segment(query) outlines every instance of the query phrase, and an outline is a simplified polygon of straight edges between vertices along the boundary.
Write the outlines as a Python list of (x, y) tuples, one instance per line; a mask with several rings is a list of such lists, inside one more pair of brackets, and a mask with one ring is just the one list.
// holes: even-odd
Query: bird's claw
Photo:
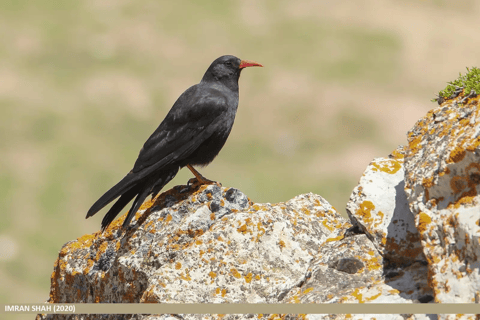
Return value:
[(198, 179), (195, 177), (190, 179), (189, 180), (187, 184), (188, 186), (201, 185), (212, 185), (214, 184), (220, 187), (222, 187), (222, 184), (216, 181), (213, 181), (205, 178), (199, 179)]
[(192, 178), (188, 180), (187, 185), (187, 186), (191, 186), (198, 182), (196, 178)]

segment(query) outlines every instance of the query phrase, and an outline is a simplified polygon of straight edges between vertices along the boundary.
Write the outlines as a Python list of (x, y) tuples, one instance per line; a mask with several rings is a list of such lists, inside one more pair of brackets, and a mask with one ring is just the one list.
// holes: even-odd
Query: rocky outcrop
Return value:
[(145, 204), (136, 216), (133, 228), (124, 234), (120, 228), (121, 218), (103, 233), (88, 235), (66, 244), (62, 249), (55, 265), (49, 301), (94, 302), (200, 302), (216, 303), (233, 302), (254, 303), (259, 302), (278, 303), (294, 288), (302, 285), (308, 276), (307, 270), (320, 245), (330, 237), (335, 237), (349, 225), (322, 197), (311, 194), (301, 195), (290, 201), (276, 205), (252, 203), (244, 194), (234, 188), (221, 188), (215, 185), (211, 185), (192, 190), (189, 186), (180, 186)]
[[(120, 228), (124, 217), (117, 220), (105, 231), (81, 237), (64, 245), (55, 264), (49, 302), (138, 302), (263, 303), (379, 303), (480, 302), (480, 208), (477, 186), (480, 182), (480, 108), (477, 97), (464, 98), (460, 95), (429, 112), (408, 134), (408, 145), (398, 148), (387, 157), (374, 159), (366, 169), (346, 206), (350, 221), (344, 220), (325, 199), (312, 193), (301, 195), (285, 203), (271, 204), (252, 203), (240, 190), (215, 186), (179, 186), (144, 204), (132, 222), (133, 227), (124, 233)], [(349, 318), (349, 315), (304, 315), (310, 319)], [(431, 315), (398, 315), (397, 318), (437, 318)], [(170, 316), (135, 316), (139, 319), (165, 319)], [(186, 318), (202, 318), (194, 315), (182, 315)], [(251, 317), (269, 319), (269, 315)], [(89, 320), (95, 315), (81, 317)], [(39, 318), (51, 318), (42, 314)]]
[(388, 158), (376, 158), (370, 163), (353, 192), (347, 205), (347, 212), (351, 221), (365, 233), (382, 255), (391, 262), (398, 264), (409, 264), (415, 261), (426, 262), (420, 241), (420, 235), (415, 226), (414, 216), (410, 210), (409, 205), (404, 189), (404, 161), (405, 147), (399, 147)]
[(414, 128), (408, 134), (408, 146), (405, 159), (405, 190), (411, 210), (415, 217), (415, 224), (422, 238), (423, 252), (428, 260), (429, 270), (429, 286), (434, 290), (435, 302), (480, 303), (480, 183), (480, 125), (479, 96), (466, 100), (461, 95), (456, 99), (447, 101), (439, 107), (429, 112), (426, 117), (418, 121)]

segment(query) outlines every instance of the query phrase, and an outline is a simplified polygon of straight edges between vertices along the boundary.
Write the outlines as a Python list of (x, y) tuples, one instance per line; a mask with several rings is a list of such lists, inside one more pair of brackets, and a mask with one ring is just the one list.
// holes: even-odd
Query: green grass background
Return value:
[[(370, 1), (359, 3), (347, 1), (120, 1), (46, 1), (2, 0), (0, 6), (0, 302), (5, 303), (40, 302), (48, 299), (51, 272), (59, 250), (65, 242), (98, 230), (104, 211), (87, 221), (83, 218), (92, 203), (130, 170), (143, 143), (158, 125), (176, 99), (185, 89), (199, 81), (209, 64), (218, 56), (229, 54), (263, 63), (265, 67), (245, 69), (240, 80), (240, 103), (235, 125), (227, 143), (215, 161), (201, 172), (209, 178), (239, 189), (256, 202), (282, 202), (306, 192), (321, 194), (343, 214), (346, 202), (365, 168), (374, 157), (386, 156), (400, 144), (406, 144), (405, 134), (426, 111), (436, 106), (429, 100), (467, 66), (478, 66), (480, 5), (478, 1)], [(186, 183), (192, 174), (183, 169), (168, 187)]]

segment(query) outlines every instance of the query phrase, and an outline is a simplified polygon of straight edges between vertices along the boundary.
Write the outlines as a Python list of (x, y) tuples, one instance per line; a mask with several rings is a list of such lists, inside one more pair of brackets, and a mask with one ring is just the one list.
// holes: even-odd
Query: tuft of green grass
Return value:
[(467, 66), (467, 72), (464, 76), (459, 72), (459, 78), (455, 80), (448, 83), (447, 87), (443, 90), (439, 91), (438, 97), (432, 100), (433, 102), (456, 97), (459, 93), (463, 91), (465, 95), (470, 95), (474, 90), (474, 94), (480, 94), (480, 69), (476, 67), (472, 67), (470, 70)]

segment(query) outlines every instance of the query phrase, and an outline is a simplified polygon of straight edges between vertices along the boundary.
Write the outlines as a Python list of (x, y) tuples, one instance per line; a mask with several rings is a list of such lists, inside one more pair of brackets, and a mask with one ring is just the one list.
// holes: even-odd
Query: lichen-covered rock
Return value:
[(322, 197), (312, 194), (300, 195), (285, 203), (272, 204), (254, 204), (239, 190), (209, 185), (193, 191), (187, 186), (178, 187), (143, 205), (133, 222), (133, 228), (125, 234), (120, 231), (120, 226), (124, 218), (118, 219), (104, 232), (84, 236), (63, 246), (55, 265), (49, 302), (182, 302), (193, 303), (250, 302), (279, 303), (290, 290), (304, 282), (311, 261), (330, 234), (348, 223)]
[[(353, 295), (340, 297), (336, 296), (337, 301), (360, 302), (395, 302), (399, 303), (426, 302), (433, 300), (433, 293), (427, 282), (428, 274), (427, 263), (420, 240), (420, 236), (415, 226), (414, 216), (410, 210), (404, 189), (404, 159), (405, 147), (399, 147), (387, 158), (376, 158), (370, 163), (353, 192), (347, 205), (347, 212), (353, 224), (365, 233), (370, 240), (372, 248), (371, 253), (380, 254), (382, 259), (382, 264), (375, 281), (365, 280), (365, 288), (357, 287)], [(342, 250), (350, 250), (355, 246), (349, 245)], [(369, 244), (364, 244), (364, 248)]]
[(418, 231), (415, 226), (414, 216), (410, 210), (404, 189), (404, 159), (405, 147), (399, 147), (387, 158), (376, 158), (370, 163), (353, 192), (347, 205), (347, 212), (353, 224), (363, 230), (372, 241), (376, 248), (390, 263), (401, 264), (408, 264), (418, 261), (426, 261), (422, 248)]
[(299, 303), (410, 303), (431, 296), (431, 290), (427, 287), (426, 277), (427, 267), (421, 263), (412, 264), (399, 270), (395, 270), (388, 266), (373, 244), (364, 234), (346, 237), (340, 240), (334, 239), (323, 244), (318, 254), (312, 262), (309, 269), (310, 275), (302, 286), (291, 291), (287, 297), (286, 302)]
[(429, 264), (429, 285), (434, 289), (436, 302), (460, 303), (478, 303), (480, 299), (480, 203), (479, 193), (480, 173), (480, 112), (479, 97), (466, 99), (461, 95), (455, 99), (449, 100), (427, 114), (423, 119), (419, 120), (408, 134), (408, 146), (405, 158), (405, 189), (411, 209), (415, 216), (417, 228), (420, 232), (425, 255)]
[[(351, 223), (342, 218), (329, 203), (319, 196), (311, 193), (298, 196), (288, 202), (276, 204), (254, 204), (239, 190), (215, 186), (178, 186), (143, 205), (132, 222), (132, 227), (125, 233), (120, 228), (125, 216), (112, 223), (106, 231), (84, 236), (64, 245), (55, 264), (49, 302), (263, 303), (402, 303), (455, 302), (480, 303), (480, 202), (478, 186), (480, 182), (480, 108), (478, 97), (460, 95), (433, 110), (409, 132), (409, 146), (397, 148), (388, 158), (376, 158), (370, 163), (353, 192), (347, 207)], [(183, 315), (38, 315), (37, 319), (177, 319), (352, 319), (437, 319), (436, 315), (279, 315)], [(474, 319), (474, 315), (460, 314), (456, 315), (440, 315), (439, 319)]]

